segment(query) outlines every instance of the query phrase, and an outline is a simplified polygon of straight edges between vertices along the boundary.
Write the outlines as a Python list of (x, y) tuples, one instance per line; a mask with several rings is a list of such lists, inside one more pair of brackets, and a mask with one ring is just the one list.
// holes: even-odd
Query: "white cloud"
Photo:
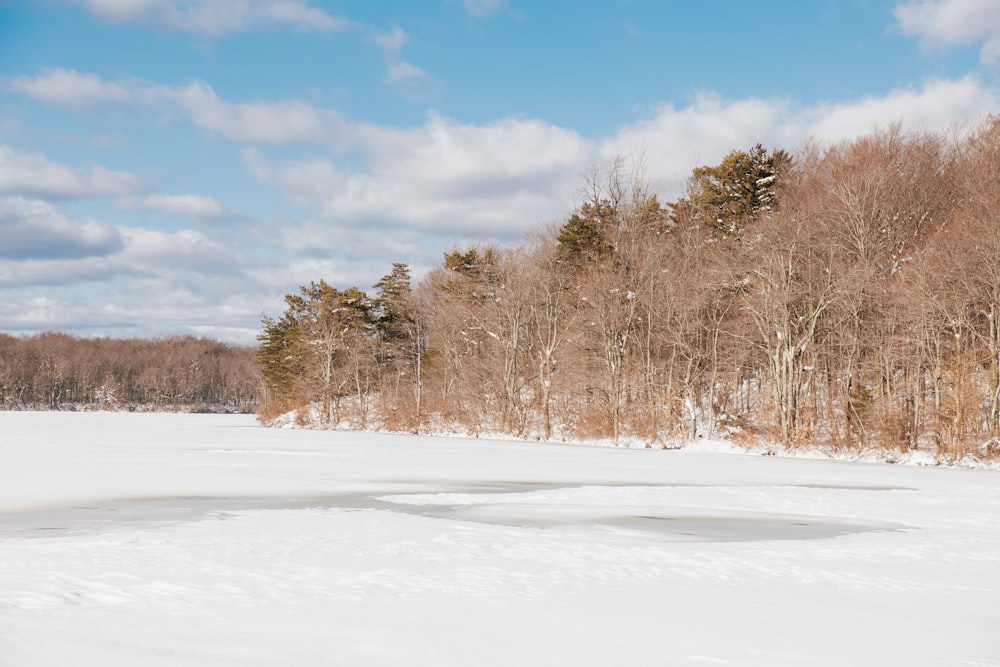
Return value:
[(425, 71), (413, 64), (402, 59), (401, 54), (403, 46), (408, 39), (407, 35), (398, 25), (394, 25), (393, 30), (388, 33), (374, 35), (375, 44), (382, 50), (386, 60), (386, 72), (383, 78), (384, 83), (397, 84), (431, 78)]
[(186, 229), (170, 232), (135, 227), (113, 226), (88, 218), (80, 220), (47, 202), (19, 197), (0, 198), (0, 255), (5, 261), (1, 263), (0, 283), (17, 284), (74, 282), (84, 280), (108, 280), (121, 275), (136, 277), (148, 276), (187, 275), (181, 282), (207, 275), (219, 276), (237, 272), (245, 265), (243, 259), (229, 247), (200, 232)]
[(400, 61), (391, 63), (387, 66), (386, 73), (383, 80), (391, 85), (413, 80), (426, 79), (430, 77), (426, 72), (413, 64), (405, 61)]
[[(138, 196), (143, 186), (135, 176), (98, 166), (71, 166), (0, 144), (0, 194), (21, 195), (7, 199), (0, 227), (0, 285), (26, 286), (22, 295), (2, 294), (8, 311), (0, 314), (0, 329), (18, 318), (41, 322), (48, 312), (52, 328), (83, 322), (139, 328), (146, 320), (160, 332), (170, 326), (253, 327), (262, 307), (280, 313), (281, 294), (320, 276), (339, 284), (369, 285), (396, 261), (410, 262), (417, 269), (439, 262), (441, 252), (460, 239), (518, 241), (526, 231), (563, 218), (577, 204), (579, 172), (602, 157), (643, 152), (653, 187), (667, 198), (677, 196), (694, 166), (718, 162), (728, 151), (755, 143), (794, 150), (811, 137), (826, 143), (851, 138), (897, 121), (912, 129), (935, 130), (978, 119), (998, 107), (999, 94), (975, 78), (930, 81), (919, 87), (856, 100), (807, 106), (785, 99), (727, 100), (705, 93), (688, 105), (665, 104), (602, 140), (588, 140), (573, 131), (538, 120), (507, 117), (488, 124), (465, 124), (431, 113), (420, 127), (402, 129), (351, 121), (334, 111), (296, 100), (235, 102), (222, 98), (204, 82), (173, 88), (135, 80), (110, 82), (62, 70), (64, 89), (91, 92), (62, 96), (49, 93), (44, 102), (69, 106), (100, 103), (129, 103), (183, 115), (199, 128), (247, 145), (325, 147), (331, 153), (308, 159), (289, 151), (243, 150), (243, 162), (254, 178), (308, 211), (308, 219), (246, 225), (240, 232), (258, 236), (245, 244), (269, 248), (266, 257), (248, 257), (236, 242), (224, 241), (217, 230), (170, 232), (111, 226), (72, 216), (28, 197), (131, 196), (133, 208), (212, 220), (229, 212), (213, 197), (191, 194)], [(50, 301), (37, 303), (30, 285), (54, 285)], [(51, 87), (24, 85), (22, 94), (44, 96)], [(50, 83), (61, 80), (48, 71), (40, 79)]]
[(208, 84), (197, 80), (183, 87), (170, 87), (137, 80), (108, 82), (95, 75), (71, 70), (50, 70), (38, 78), (18, 77), (9, 86), (24, 95), (57, 106), (80, 108), (100, 103), (131, 102), (159, 110), (178, 110), (197, 126), (235, 141), (263, 145), (324, 144), (342, 151), (350, 142), (350, 135), (345, 122), (337, 112), (292, 99), (267, 102), (236, 103), (220, 98)]
[(158, 87), (148, 92), (148, 98), (171, 102), (180, 107), (198, 127), (216, 132), (238, 142), (271, 145), (310, 144), (320, 143), (339, 144), (345, 141), (344, 123), (337, 112), (322, 109), (298, 100), (271, 102), (232, 103), (218, 97), (210, 86), (202, 82), (195, 82), (181, 89)]
[(121, 259), (124, 266), (134, 272), (148, 272), (152, 266), (159, 272), (192, 271), (202, 276), (207, 274), (216, 275), (236, 267), (241, 261), (233, 251), (206, 235), (197, 231), (184, 229), (174, 232), (167, 232), (137, 227), (121, 229), (126, 244)]
[(605, 156), (644, 152), (655, 187), (671, 197), (681, 194), (693, 167), (716, 163), (732, 149), (748, 148), (757, 142), (794, 151), (810, 140), (834, 144), (899, 122), (908, 130), (942, 132), (958, 125), (980, 119), (997, 108), (1000, 98), (997, 90), (986, 87), (972, 76), (958, 80), (933, 80), (916, 89), (895, 90), (881, 97), (872, 96), (852, 101), (803, 106), (786, 99), (749, 99), (726, 101), (714, 95), (700, 95), (691, 106), (682, 108), (666, 105), (655, 110), (649, 118), (623, 128), (601, 144), (601, 154)]
[[(249, 258), (229, 245), (192, 230), (169, 232), (133, 227), (118, 227), (72, 216), (46, 202), (13, 197), (0, 199), (0, 299), (5, 304), (0, 316), (0, 330), (39, 330), (66, 329), (81, 332), (156, 335), (171, 331), (190, 333), (214, 327), (240, 343), (251, 343), (263, 303), (280, 304), (280, 294), (273, 294), (274, 286), (261, 283), (254, 274), (270, 266), (267, 261)], [(44, 296), (38, 296), (38, 286), (45, 286)]]
[(295, 204), (314, 210), (330, 227), (315, 223), (308, 232), (286, 240), (285, 247), (298, 253), (295, 238), (343, 238), (344, 228), (371, 223), (393, 230), (416, 230), (438, 236), (516, 240), (527, 230), (560, 217), (574, 206), (579, 173), (596, 160), (623, 154), (643, 154), (653, 188), (670, 199), (681, 194), (693, 167), (717, 162), (729, 151), (758, 143), (795, 151), (809, 140), (836, 143), (900, 121), (909, 130), (944, 131), (958, 124), (977, 120), (997, 107), (1000, 96), (973, 77), (932, 81), (919, 88), (835, 104), (805, 106), (783, 99), (748, 99), (727, 101), (710, 94), (701, 95), (688, 107), (665, 105), (599, 143), (588, 141), (571, 131), (536, 120), (506, 119), (487, 125), (465, 125), (432, 113), (421, 128), (402, 130), (372, 125), (355, 125), (356, 150), (352, 167), (325, 158), (274, 163), (258, 150), (244, 151), (244, 163), (258, 181), (274, 188)]
[[(20, 80), (24, 94), (40, 94), (58, 80), (68, 89), (96, 91), (84, 99), (131, 100), (153, 107), (178, 109), (197, 126), (241, 143), (264, 146), (324, 145), (338, 154), (359, 157), (349, 169), (330, 159), (287, 162), (273, 167), (260, 153), (245, 153), (244, 161), (260, 182), (272, 185), (297, 204), (316, 208), (326, 219), (387, 221), (427, 229), (480, 231), (502, 227), (501, 236), (516, 233), (563, 210), (577, 174), (595, 157), (644, 152), (655, 186), (672, 196), (680, 193), (692, 167), (717, 161), (728, 151), (758, 143), (795, 149), (807, 140), (839, 141), (900, 120), (917, 129), (942, 130), (954, 123), (976, 119), (997, 107), (998, 95), (975, 78), (930, 81), (918, 89), (893, 91), (883, 96), (806, 107), (784, 99), (724, 100), (712, 94), (699, 95), (689, 106), (664, 105), (596, 145), (573, 132), (537, 120), (505, 119), (486, 125), (465, 125), (431, 114), (423, 127), (405, 130), (348, 121), (337, 112), (294, 99), (237, 103), (219, 97), (210, 86), (200, 81), (176, 88), (134, 81), (111, 84), (91, 75), (55, 70), (34, 81)], [(0, 192), (49, 195), (118, 194), (139, 188), (136, 178), (95, 166), (79, 171), (49, 162), (41, 155), (0, 151)], [(390, 55), (400, 50), (407, 37), (397, 26), (381, 38), (380, 45)], [(191, 216), (199, 205), (202, 218), (217, 214), (212, 203), (170, 200), (174, 213), (184, 206)], [(169, 200), (150, 198), (148, 203), (166, 211)], [(50, 94), (48, 101), (68, 99)]]
[(52, 161), (40, 153), (24, 152), (0, 144), (0, 194), (9, 194), (45, 197), (79, 197), (132, 194), (144, 187), (138, 177), (125, 172), (114, 171), (100, 165), (93, 164), (83, 168), (76, 168)]
[(275, 167), (256, 149), (245, 149), (242, 156), (244, 163), (259, 182), (278, 187), (286, 197), (296, 204), (313, 207), (324, 200), (328, 191), (341, 177), (337, 169), (329, 159), (321, 159), (295, 162)]
[(47, 202), (26, 199), (22, 197), (0, 197), (0, 256), (3, 260), (90, 258), (115, 252), (122, 246), (121, 236), (114, 227), (101, 224), (91, 219), (77, 220), (64, 214)]
[(111, 23), (146, 26), (212, 37), (249, 30), (270, 25), (281, 25), (308, 32), (330, 32), (343, 30), (350, 25), (348, 21), (317, 8), (302, 0), (68, 0), (82, 6), (101, 19)]
[[(0, 313), (0, 330), (31, 333), (52, 330), (71, 331), (79, 335), (132, 336), (154, 337), (172, 333), (206, 335), (239, 344), (252, 344), (259, 329), (259, 316), (264, 303), (274, 302), (273, 312), (280, 312), (281, 298), (270, 299), (257, 292), (237, 291), (238, 285), (219, 275), (212, 283), (222, 283), (226, 291), (208, 292), (181, 282), (182, 277), (168, 274), (98, 280), (93, 263), (79, 262), (74, 268), (86, 283), (49, 286), (42, 297), (34, 289), (3, 288), (5, 267), (0, 264), (0, 292), (6, 308)], [(46, 263), (38, 268), (46, 273), (71, 270), (66, 263)]]
[(191, 194), (184, 194), (180, 195), (149, 195), (141, 201), (141, 208), (145, 210), (181, 216), (204, 221), (220, 220), (234, 217), (234, 214), (213, 198), (209, 197)]
[(463, 0), (463, 4), (467, 12), (478, 18), (486, 18), (502, 11), (510, 11), (508, 0)]
[[(370, 222), (440, 234), (514, 239), (531, 227), (564, 214), (575, 198), (578, 174), (597, 158), (643, 152), (654, 188), (670, 198), (679, 195), (693, 167), (716, 162), (730, 150), (757, 143), (794, 150), (808, 140), (839, 141), (903, 120), (912, 129), (942, 130), (955, 123), (976, 120), (997, 107), (998, 93), (971, 76), (964, 79), (930, 81), (920, 87), (851, 101), (805, 106), (786, 99), (725, 100), (713, 94), (700, 95), (688, 106), (666, 104), (600, 142), (588, 141), (574, 132), (537, 120), (508, 118), (484, 125), (467, 125), (431, 113), (421, 128), (401, 129), (349, 121), (336, 112), (295, 99), (238, 103), (221, 98), (203, 81), (177, 88), (133, 81), (119, 84), (136, 103), (180, 111), (199, 127), (244, 144), (262, 146), (326, 146), (334, 157), (273, 162), (260, 151), (244, 151), (244, 163), (258, 181), (275, 188), (291, 201), (316, 212), (323, 220), (350, 225)], [(0, 153), (0, 192), (64, 194), (91, 192), (115, 193), (139, 187), (133, 176), (96, 168), (77, 170), (47, 162), (43, 156), (5, 151)], [(217, 202), (163, 198), (148, 197), (145, 207), (206, 218), (217, 214)], [(389, 52), (406, 42), (402, 30), (395, 29), (382, 40)], [(20, 163), (16, 169), (3, 167), (14, 155)]]
[(401, 51), (404, 44), (407, 40), (406, 34), (398, 25), (394, 25), (393, 30), (388, 33), (375, 35), (374, 40), (376, 44), (383, 52), (387, 57), (398, 55)]
[(315, 7), (311, 7), (308, 2), (303, 2), (296, 0), (276, 0), (264, 3), (258, 9), (261, 19), (291, 26), (303, 31), (312, 32), (331, 32), (344, 30), (352, 23), (342, 17), (335, 16)]
[(900, 27), (905, 34), (918, 37), (927, 43), (947, 46), (952, 45), (964, 45), (982, 42), (981, 58), (984, 63), (1000, 66), (1000, 4), (994, 0), (907, 0), (898, 4), (892, 11)]
[(623, 154), (628, 155), (645, 154), (654, 186), (677, 195), (694, 167), (715, 162), (733, 148), (745, 148), (757, 141), (767, 141), (767, 136), (777, 129), (786, 113), (787, 104), (777, 100), (752, 99), (725, 101), (715, 95), (701, 94), (691, 106), (679, 108), (671, 104), (657, 108), (650, 117), (631, 125), (622, 127), (615, 135), (602, 142), (600, 153), (605, 158)]
[(895, 90), (882, 97), (870, 96), (857, 101), (823, 105), (803, 111), (800, 115), (802, 125), (808, 130), (808, 136), (830, 141), (848, 139), (871, 131), (877, 127), (884, 128), (897, 121), (910, 130), (943, 132), (957, 125), (979, 119), (996, 109), (1000, 98), (997, 90), (984, 87), (973, 75), (957, 80), (931, 80), (918, 89)]
[(358, 143), (367, 167), (363, 170), (349, 170), (323, 159), (272, 165), (257, 151), (244, 152), (244, 161), (258, 180), (277, 188), (297, 204), (318, 207), (324, 219), (352, 224), (375, 221), (444, 234), (514, 239), (539, 222), (561, 213), (574, 186), (576, 174), (593, 157), (592, 147), (576, 133), (538, 121), (507, 119), (485, 126), (463, 125), (432, 113), (423, 127), (411, 130), (397, 130), (375, 126), (362, 126), (357, 129)]
[(58, 68), (45, 69), (44, 75), (34, 78), (23, 76), (13, 79), (10, 84), (10, 88), (22, 94), (55, 106), (80, 109), (90, 107), (99, 103), (127, 101), (132, 95), (127, 87), (121, 84), (105, 81), (96, 75)]

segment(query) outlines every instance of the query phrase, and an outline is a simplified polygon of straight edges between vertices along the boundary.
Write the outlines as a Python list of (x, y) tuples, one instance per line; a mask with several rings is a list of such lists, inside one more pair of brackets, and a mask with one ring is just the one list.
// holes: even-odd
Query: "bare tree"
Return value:
[(772, 395), (776, 435), (784, 445), (791, 446), (799, 438), (800, 398), (813, 369), (806, 363), (807, 353), (815, 342), (821, 318), (834, 301), (836, 294), (836, 277), (830, 245), (823, 240), (818, 218), (809, 210), (798, 210), (787, 206), (769, 220), (761, 222), (755, 239), (746, 245), (745, 284), (743, 308), (751, 317), (755, 332), (755, 343), (765, 355)]

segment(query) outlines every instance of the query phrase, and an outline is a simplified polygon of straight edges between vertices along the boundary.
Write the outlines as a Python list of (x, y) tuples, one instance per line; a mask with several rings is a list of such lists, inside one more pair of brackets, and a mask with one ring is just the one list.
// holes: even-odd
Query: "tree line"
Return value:
[(175, 336), (158, 339), (139, 339), (78, 338), (69, 334), (51, 332), (23, 338), (0, 334), (0, 409), (121, 409), (254, 412), (262, 391), (262, 380), (253, 347), (229, 345), (213, 340), (188, 336)]
[(695, 168), (682, 198), (665, 203), (651, 190), (642, 164), (620, 158), (587, 173), (578, 209), (562, 224), (538, 230), (516, 248), (475, 244), (446, 253), (441, 264), (414, 286), (406, 264), (398, 264), (368, 293), (357, 288), (341, 291), (320, 280), (286, 297), (286, 311), (277, 319), (265, 317), (258, 352), (267, 390), (261, 414), (265, 420), (294, 409), (302, 422), (407, 430), (450, 428), (545, 438), (597, 438), (654, 444), (706, 436), (725, 436), (795, 447), (808, 442), (842, 450), (878, 450), (889, 456), (923, 447), (943, 460), (1000, 455), (1000, 119), (992, 117), (973, 131), (960, 134), (905, 133), (897, 126), (833, 146), (808, 145), (794, 153), (779, 149), (733, 150), (720, 164)]

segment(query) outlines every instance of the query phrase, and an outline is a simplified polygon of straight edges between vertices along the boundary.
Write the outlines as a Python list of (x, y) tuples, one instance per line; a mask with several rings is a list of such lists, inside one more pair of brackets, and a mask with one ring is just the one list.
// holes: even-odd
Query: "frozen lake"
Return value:
[(261, 428), (248, 416), (87, 413), (0, 413), (0, 665), (596, 665), (1000, 665), (1000, 473), (763, 457)]

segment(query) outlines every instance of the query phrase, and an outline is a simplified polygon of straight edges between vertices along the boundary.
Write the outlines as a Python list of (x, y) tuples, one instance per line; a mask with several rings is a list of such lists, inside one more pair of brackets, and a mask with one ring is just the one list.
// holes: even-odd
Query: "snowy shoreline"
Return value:
[[(460, 428), (429, 427), (418, 437), (431, 437), (520, 442), (548, 445), (562, 445), (582, 447), (610, 447), (624, 449), (672, 450), (694, 453), (728, 454), (742, 456), (771, 456), (781, 458), (796, 458), (950, 468), (1000, 470), (1000, 458), (983, 458), (968, 454), (953, 462), (943, 461), (926, 449), (900, 451), (878, 448), (867, 449), (803, 443), (793, 448), (787, 448), (777, 443), (760, 439), (752, 441), (723, 438), (669, 439), (653, 443), (640, 439), (623, 438), (619, 444), (608, 438), (577, 439), (564, 437), (546, 440), (538, 433), (523, 437), (487, 430), (475, 434), (462, 432)], [(305, 426), (298, 424), (295, 411), (263, 422), (267, 428), (316, 430), (321, 431), (382, 433), (414, 437), (411, 433), (387, 430), (374, 426), (364, 429), (357, 429), (346, 423), (330, 426), (318, 426), (318, 417), (313, 413)]]
[(1000, 617), (1000, 475), (997, 471), (881, 465), (810, 459), (600, 447), (552, 446), (510, 441), (259, 427), (250, 415), (90, 413), (0, 413), (0, 653), (10, 665), (351, 665), (733, 664), (738, 665), (1000, 665), (996, 628)]

